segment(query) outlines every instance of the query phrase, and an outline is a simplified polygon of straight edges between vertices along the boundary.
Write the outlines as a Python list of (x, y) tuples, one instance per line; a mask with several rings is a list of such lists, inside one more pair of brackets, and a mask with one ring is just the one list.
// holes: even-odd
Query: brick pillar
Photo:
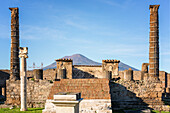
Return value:
[(150, 64), (146, 63), (144, 63), (143, 62), (141, 71), (145, 73), (148, 73), (148, 65)]
[(56, 60), (57, 66), (56, 72), (57, 74), (57, 79), (67, 79), (65, 78), (69, 79), (72, 79), (72, 71), (73, 63), (72, 59), (58, 59)]
[(10, 78), (11, 80), (15, 80), (20, 79), (20, 73), (19, 75), (20, 69), (20, 61), (18, 56), (19, 54), (19, 9), (17, 8), (9, 8), (11, 11), (11, 51), (10, 66)]
[(115, 78), (119, 75), (119, 69), (118, 65), (120, 61), (121, 60), (102, 60), (102, 69), (103, 77), (101, 78), (106, 78), (110, 79)]
[(133, 71), (130, 67), (129, 70), (125, 70), (124, 73), (124, 79), (125, 81), (129, 81), (133, 80)]
[(158, 79), (159, 75), (159, 24), (158, 13), (158, 9), (160, 5), (150, 5), (149, 10), (150, 8), (150, 37), (149, 44), (150, 42), (149, 47), (149, 76), (154, 78), (157, 79)]

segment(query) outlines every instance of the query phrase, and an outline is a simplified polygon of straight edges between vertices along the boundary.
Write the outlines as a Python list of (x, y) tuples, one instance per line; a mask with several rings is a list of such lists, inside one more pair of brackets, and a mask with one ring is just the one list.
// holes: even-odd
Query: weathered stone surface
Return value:
[(149, 63), (144, 63), (143, 62), (141, 71), (145, 73), (148, 73), (148, 69)]
[(58, 59), (57, 61), (56, 59), (57, 67), (56, 71), (57, 77), (57, 79), (64, 79), (69, 78), (67, 79), (72, 79), (72, 70), (73, 64), (71, 59)]
[(159, 5), (150, 5), (149, 10), (150, 8), (150, 32), (149, 47), (149, 73), (150, 77), (153, 77), (153, 79), (158, 79), (159, 75), (159, 22), (158, 13)]
[(11, 50), (10, 65), (10, 79), (12, 80), (16, 80), (20, 79), (20, 73), (19, 75), (20, 69), (20, 61), (18, 56), (19, 54), (19, 9), (17, 8), (9, 8), (11, 11)]
[(102, 71), (103, 77), (101, 78), (109, 78), (107, 79), (117, 78), (117, 77), (119, 74), (119, 69), (118, 65), (120, 61), (118, 60), (102, 60)]
[[(37, 82), (38, 81), (27, 80), (27, 106), (30, 107), (44, 107), (45, 102), (49, 94), (51, 87), (53, 84), (46, 80), (40, 80)], [(6, 91), (7, 92), (6, 97), (7, 95), (6, 104), (18, 105), (16, 106), (20, 105), (20, 80), (14, 81), (7, 80), (6, 83), (7, 88)]]
[(130, 70), (125, 70), (124, 73), (124, 79), (125, 81), (129, 81), (133, 80), (133, 70), (129, 69)]
[[(27, 68), (26, 70), (27, 65), (26, 62), (26, 58), (28, 58), (28, 54), (27, 56), (28, 52), (28, 48), (26, 47), (20, 47), (19, 57), (21, 60), (21, 66), (20, 75), (21, 81), (20, 79), (21, 85), (20, 83), (21, 90), (20, 95), (21, 93), (21, 107), (20, 111), (26, 111), (27, 109), (27, 77), (26, 72)], [(14, 91), (17, 91), (15, 88)]]

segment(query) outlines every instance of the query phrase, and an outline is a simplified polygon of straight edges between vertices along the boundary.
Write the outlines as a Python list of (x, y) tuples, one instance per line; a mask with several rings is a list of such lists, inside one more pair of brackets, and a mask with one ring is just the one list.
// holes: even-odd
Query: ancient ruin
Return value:
[(156, 78), (154, 79), (158, 79), (159, 75), (159, 22), (158, 13), (159, 5), (150, 5), (149, 10), (150, 8), (150, 33), (149, 37), (150, 35), (149, 44), (150, 42), (149, 49), (149, 74), (150, 76)]
[[(26, 109), (26, 106), (31, 107), (45, 107), (44, 113), (48, 112), (49, 109), (56, 113), (56, 109), (60, 110), (60, 106), (62, 102), (58, 98), (69, 98), (69, 94), (73, 96), (72, 94), (76, 94), (80, 92), (83, 99), (80, 103), (78, 101), (80, 98), (73, 100), (79, 103), (79, 105), (75, 104), (71, 104), (77, 111), (75, 112), (86, 113), (92, 112), (101, 113), (112, 113), (112, 111), (120, 109), (151, 109), (159, 110), (170, 111), (169, 104), (170, 106), (170, 73), (163, 71), (159, 71), (159, 32), (158, 11), (159, 5), (150, 5), (150, 26), (149, 63), (142, 63), (141, 71), (135, 71), (130, 68), (127, 70), (119, 71), (119, 65), (120, 61), (115, 59), (107, 60), (102, 60), (102, 65), (73, 65), (74, 60), (70, 59), (57, 59), (56, 62), (57, 68), (44, 70), (40, 69), (32, 70), (27, 71), (27, 80), (26, 78), (25, 69), (25, 65), (21, 64), (21, 70), (20, 74), (21, 80), (19, 80), (19, 61), (18, 57), (19, 37), (18, 8), (10, 8), (12, 13), (11, 26), (11, 61), (10, 80), (8, 77), (4, 77), (1, 81), (1, 88), (7, 92), (2, 94), (6, 96), (6, 104), (17, 105), (15, 106), (23, 105), (22, 109)], [(21, 62), (26, 62), (23, 59), (27, 57), (27, 52), (23, 51), (27, 48), (21, 48)], [(64, 92), (63, 96), (57, 96), (62, 93), (60, 92)], [(68, 107), (68, 104), (64, 103), (63, 105)], [(3, 72), (9, 73), (9, 71), (7, 70)], [(24, 57), (22, 56), (22, 52), (24, 52)], [(21, 81), (22, 85), (19, 85)], [(77, 106), (79, 106), (79, 111), (77, 107)], [(68, 100), (63, 100), (68, 102)], [(27, 90), (23, 90), (27, 88)]]
[(17, 8), (9, 8), (11, 11), (11, 51), (10, 66), (10, 79), (15, 80), (21, 79), (20, 78), (20, 74), (19, 76), (20, 68), (20, 61), (18, 56), (19, 54), (19, 9)]
[(20, 84), (21, 88), (21, 109), (19, 110), (23, 111), (26, 111), (27, 109), (27, 82), (26, 67), (27, 67), (26, 62), (26, 58), (28, 58), (27, 53), (28, 55), (28, 48), (26, 47), (20, 47), (19, 58), (21, 58), (21, 64), (20, 75), (21, 81), (20, 79), (21, 83), (21, 86)]

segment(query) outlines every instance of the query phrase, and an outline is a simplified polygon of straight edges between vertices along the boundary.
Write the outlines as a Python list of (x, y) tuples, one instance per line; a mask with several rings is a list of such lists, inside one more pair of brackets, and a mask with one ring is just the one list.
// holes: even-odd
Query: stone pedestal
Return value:
[(20, 85), (21, 89), (21, 107), (20, 111), (26, 111), (27, 109), (27, 99), (26, 101), (27, 95), (27, 83), (26, 68), (26, 58), (28, 58), (27, 53), (28, 55), (28, 48), (26, 47), (20, 47), (19, 57), (21, 58), (21, 66), (19, 67), (21, 67), (20, 71), (20, 75), (21, 81), (20, 79), (21, 83)]
[(54, 95), (54, 101), (53, 99), (50, 103), (46, 103), (45, 108), (43, 111), (43, 113), (50, 113), (48, 112), (53, 113), (79, 113), (79, 104), (82, 99), (81, 98), (81, 94), (79, 93), (58, 93)]

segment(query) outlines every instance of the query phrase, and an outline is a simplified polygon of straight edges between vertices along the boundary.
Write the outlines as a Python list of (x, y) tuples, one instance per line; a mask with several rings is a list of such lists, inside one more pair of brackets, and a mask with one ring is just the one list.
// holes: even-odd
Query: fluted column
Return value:
[(158, 10), (160, 5), (150, 5), (149, 10), (150, 8), (150, 32), (149, 47), (149, 73), (150, 77), (154, 77), (152, 78), (158, 79), (159, 75), (159, 25)]
[(21, 107), (20, 111), (26, 111), (27, 109), (27, 82), (26, 67), (26, 58), (28, 58), (27, 53), (28, 55), (28, 48), (26, 47), (20, 47), (19, 57), (21, 58), (21, 68), (20, 73), (21, 77), (20, 75), (21, 81), (20, 79), (21, 83), (20, 85), (21, 89)]
[(11, 11), (11, 50), (10, 65), (10, 79), (12, 80), (16, 80), (20, 79), (19, 71), (20, 69), (20, 63), (18, 55), (19, 55), (19, 9), (17, 8), (9, 8)]

